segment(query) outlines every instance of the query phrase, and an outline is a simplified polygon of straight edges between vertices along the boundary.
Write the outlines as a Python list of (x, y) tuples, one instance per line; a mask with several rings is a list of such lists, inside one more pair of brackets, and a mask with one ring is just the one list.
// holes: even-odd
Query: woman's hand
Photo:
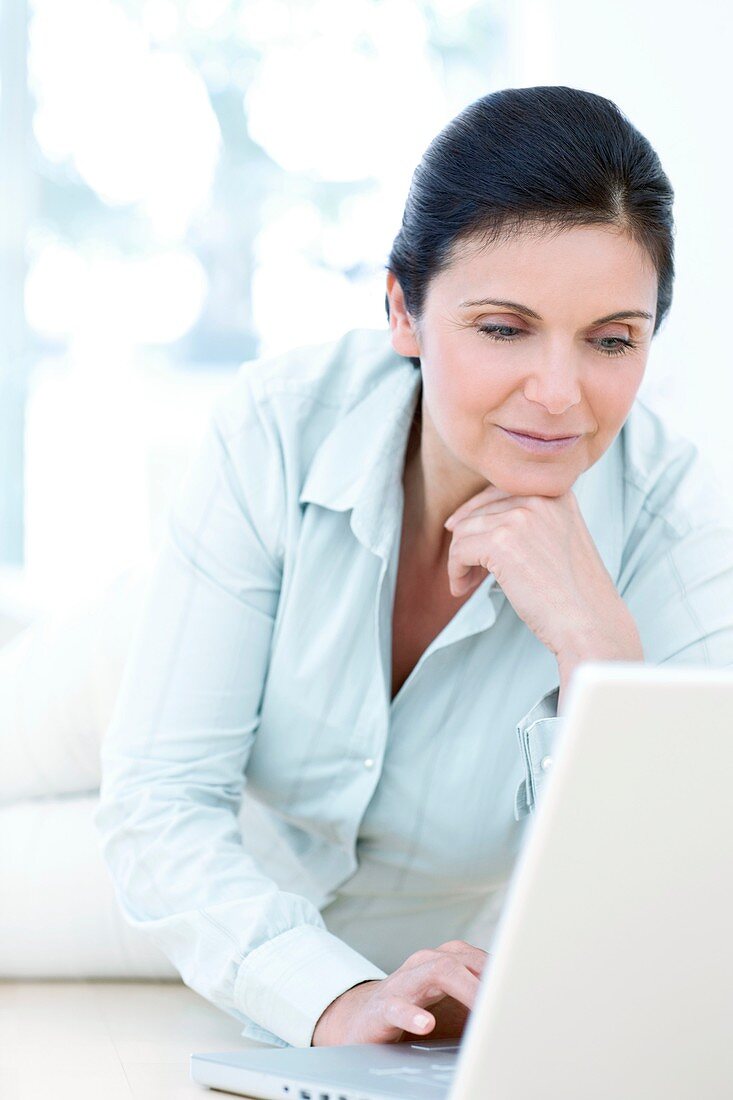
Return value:
[(329, 1005), (318, 1020), (312, 1038), (312, 1046), (411, 1041), (421, 1038), (460, 1039), (479, 986), (479, 979), (488, 955), (485, 951), (461, 940), (448, 941), (437, 948), (418, 950), (387, 978), (364, 982), (344, 992)]
[(583, 660), (644, 660), (641, 642), (633, 618), (617, 591), (593, 541), (572, 489), (557, 497), (511, 495), (492, 485), (485, 488), (458, 508), (444, 524), (453, 536), (449, 552), (448, 572), (452, 595), (463, 595), (483, 581), (487, 570), (492, 573), (520, 618), (557, 657), (562, 679), (568, 677), (573, 667)]

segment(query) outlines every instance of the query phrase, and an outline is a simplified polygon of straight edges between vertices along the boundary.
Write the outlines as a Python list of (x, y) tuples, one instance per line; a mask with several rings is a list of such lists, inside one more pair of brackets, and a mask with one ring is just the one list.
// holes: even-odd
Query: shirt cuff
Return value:
[(387, 974), (326, 929), (313, 925), (300, 925), (275, 936), (250, 952), (242, 962), (236, 978), (234, 994), (237, 1005), (252, 1022), (241, 1034), (280, 1045), (277, 1038), (294, 1047), (310, 1047), (314, 1029), (323, 1011), (340, 994), (363, 981), (386, 978)]
[(285, 1048), (291, 1046), (278, 1036), (254, 1023), (249, 1019), (240, 1033), (242, 1038), (249, 1040), (254, 1040), (260, 1043), (266, 1043), (275, 1046)]
[(553, 763), (553, 753), (563, 721), (557, 714), (559, 686), (547, 692), (517, 724), (516, 730), (525, 771), (525, 776), (519, 785), (515, 798), (515, 819), (519, 820), (534, 810), (545, 779)]

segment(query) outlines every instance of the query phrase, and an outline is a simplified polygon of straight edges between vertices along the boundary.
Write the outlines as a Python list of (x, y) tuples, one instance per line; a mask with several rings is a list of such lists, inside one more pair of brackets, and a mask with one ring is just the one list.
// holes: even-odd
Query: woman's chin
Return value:
[(499, 489), (514, 496), (527, 496), (538, 495), (552, 497), (560, 496), (570, 490), (579, 474), (576, 470), (544, 469), (535, 468), (524, 471), (513, 470), (505, 472), (497, 472), (489, 479)]

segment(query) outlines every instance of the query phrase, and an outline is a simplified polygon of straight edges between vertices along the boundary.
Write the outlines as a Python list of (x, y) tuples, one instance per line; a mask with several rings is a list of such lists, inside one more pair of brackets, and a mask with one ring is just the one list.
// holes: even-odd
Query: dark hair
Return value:
[[(525, 228), (545, 226), (551, 231), (579, 225), (609, 224), (627, 232), (650, 256), (659, 278), (654, 336), (671, 305), (674, 274), (673, 189), (651, 144), (630, 122), (613, 101), (593, 93), (564, 85), (504, 89), (485, 95), (462, 110), (430, 143), (413, 175), (400, 228), (385, 266), (400, 282), (408, 312), (419, 324), (430, 280), (450, 265), (456, 244), (475, 238), (486, 244), (511, 237)], [(389, 299), (384, 295), (389, 320)], [(411, 360), (419, 368), (419, 357)]]

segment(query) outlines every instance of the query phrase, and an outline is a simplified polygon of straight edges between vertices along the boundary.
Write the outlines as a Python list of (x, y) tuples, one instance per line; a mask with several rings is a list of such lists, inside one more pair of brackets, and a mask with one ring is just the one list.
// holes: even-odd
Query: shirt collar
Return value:
[[(386, 557), (390, 549), (402, 491), (402, 476), (410, 426), (422, 388), (421, 371), (406, 358), (393, 353), (393, 364), (383, 378), (335, 424), (316, 451), (299, 498), (300, 502), (312, 502), (340, 511), (352, 509), (351, 527), (358, 539), (376, 554)], [(573, 490), (586, 524), (601, 557), (614, 582), (618, 579), (623, 548), (623, 435), (621, 431), (598, 461), (576, 478)]]
[(410, 427), (421, 391), (421, 372), (409, 359), (396, 355), (395, 365), (368, 393), (337, 422), (316, 451), (299, 498), (300, 502), (314, 502), (335, 510), (353, 509), (351, 524), (357, 538), (376, 554), (386, 556), (391, 545), (391, 537), (402, 490), (404, 459)]

